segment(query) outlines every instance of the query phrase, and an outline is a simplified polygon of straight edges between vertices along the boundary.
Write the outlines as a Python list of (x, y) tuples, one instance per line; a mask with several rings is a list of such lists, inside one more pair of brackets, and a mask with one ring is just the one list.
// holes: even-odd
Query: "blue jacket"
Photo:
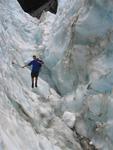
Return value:
[(29, 64), (28, 62), (28, 66), (32, 66), (32, 72), (39, 72), (42, 65), (43, 64), (45, 63), (43, 61), (39, 59), (34, 59), (36, 60), (32, 60)]

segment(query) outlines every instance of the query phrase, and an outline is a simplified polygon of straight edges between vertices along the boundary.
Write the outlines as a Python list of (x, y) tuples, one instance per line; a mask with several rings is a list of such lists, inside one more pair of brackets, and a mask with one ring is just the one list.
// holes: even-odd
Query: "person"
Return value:
[(41, 68), (44, 63), (41, 59), (37, 58), (34, 54), (33, 56), (33, 60), (29, 63), (26, 65), (22, 66), (22, 68), (24, 68), (28, 66), (32, 66), (31, 75), (32, 84), (32, 88), (34, 88), (34, 80), (35, 82), (35, 87), (37, 87), (37, 83), (39, 74)]

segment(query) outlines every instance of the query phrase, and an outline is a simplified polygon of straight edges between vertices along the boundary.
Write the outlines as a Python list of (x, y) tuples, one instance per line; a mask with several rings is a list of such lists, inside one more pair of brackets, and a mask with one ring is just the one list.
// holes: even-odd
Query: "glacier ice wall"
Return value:
[(68, 111), (76, 113), (77, 117), (75, 125), (76, 132), (80, 133), (82, 136), (89, 137), (98, 149), (111, 150), (112, 148), (112, 133), (113, 121), (112, 117), (113, 103), (112, 95), (113, 79), (113, 49), (112, 51), (113, 43), (113, 9), (113, 2), (110, 0), (109, 1), (105, 0), (75, 0), (71, 1), (65, 0), (66, 1), (59, 0), (59, 6), (57, 15), (56, 15), (51, 28), (49, 38), (50, 39), (48, 43), (46, 43), (47, 47), (44, 54), (46, 62), (51, 72), (52, 79), (58, 89), (63, 97), (62, 108), (62, 112)]
[[(113, 4), (112, 0), (58, 0), (58, 13), (54, 15), (48, 12), (43, 14), (40, 20), (33, 18), (24, 12), (19, 5), (16, 0), (0, 0), (0, 60), (1, 64), (0, 71), (0, 114), (1, 118), (0, 123), (0, 148), (10, 150), (30, 150), (34, 149), (39, 150), (81, 150), (85, 148), (95, 149), (94, 144), (97, 149), (108, 150), (112, 150), (113, 144), (113, 121), (112, 117), (113, 109), (113, 99), (112, 86), (113, 74), (112, 69), (113, 61), (112, 44)], [(40, 75), (37, 89), (30, 89), (30, 70), (26, 68), (23, 70), (20, 66), (30, 59), (33, 54), (38, 54), (44, 60), (45, 64)], [(12, 59), (16, 65), (12, 65)]]
[[(1, 65), (0, 70), (0, 123), (0, 149), (15, 150), (33, 150), (31, 149), (40, 150), (59, 150), (63, 149), (67, 150), (76, 149), (76, 150), (81, 149), (80, 144), (74, 138), (72, 130), (68, 127), (65, 124), (62, 120), (57, 114), (59, 113), (60, 101), (61, 97), (57, 94), (55, 90), (51, 88), (49, 84), (40, 78), (39, 79), (39, 87), (33, 90), (31, 89), (30, 76), (30, 72), (27, 68), (23, 70), (21, 67), (24, 63), (24, 62), (30, 60), (32, 55), (37, 53), (37, 49), (41, 48), (42, 38), (43, 31), (41, 29), (39, 23), (40, 21), (30, 16), (23, 11), (19, 5), (16, 0), (7, 0), (3, 1), (0, 1), (0, 57), (1, 57), (0, 61)], [(11, 64), (14, 60), (15, 65)]]
[[(89, 82), (93, 77), (99, 75), (95, 75), (95, 68), (91, 66), (97, 66), (94, 63), (98, 62), (101, 68), (104, 61), (105, 64), (109, 54), (112, 60), (112, 1), (87, 1), (83, 0), (77, 1), (69, 1), (71, 2), (65, 1), (64, 4), (61, 0), (61, 7), (59, 7), (58, 12), (52, 27), (51, 34), (51, 39), (48, 45), (49, 53), (45, 55), (47, 62), (52, 71), (52, 76), (55, 83), (62, 94), (66, 94), (67, 92), (71, 92), (76, 89), (78, 84), (85, 84)], [(109, 61), (110, 66), (108, 67), (112, 67), (112, 61)], [(103, 73), (98, 65), (98, 70)], [(100, 59), (96, 61), (95, 59)]]

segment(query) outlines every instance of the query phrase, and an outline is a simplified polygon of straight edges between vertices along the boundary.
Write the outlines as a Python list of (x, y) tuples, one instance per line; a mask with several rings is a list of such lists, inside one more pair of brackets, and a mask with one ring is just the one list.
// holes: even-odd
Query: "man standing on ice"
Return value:
[(29, 63), (26, 65), (22, 66), (22, 68), (24, 68), (28, 66), (32, 66), (31, 75), (32, 84), (32, 88), (34, 88), (34, 81), (35, 83), (35, 87), (37, 87), (37, 83), (39, 74), (41, 68), (44, 63), (41, 59), (37, 58), (34, 54), (33, 56), (33, 60)]

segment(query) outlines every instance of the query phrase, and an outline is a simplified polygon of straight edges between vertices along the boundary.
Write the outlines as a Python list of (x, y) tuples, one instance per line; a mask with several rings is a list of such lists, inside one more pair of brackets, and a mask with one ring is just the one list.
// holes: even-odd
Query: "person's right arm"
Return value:
[(21, 67), (24, 68), (28, 66), (28, 64), (23, 66)]
[(28, 66), (32, 65), (32, 60), (31, 62), (21, 67), (24, 68)]

